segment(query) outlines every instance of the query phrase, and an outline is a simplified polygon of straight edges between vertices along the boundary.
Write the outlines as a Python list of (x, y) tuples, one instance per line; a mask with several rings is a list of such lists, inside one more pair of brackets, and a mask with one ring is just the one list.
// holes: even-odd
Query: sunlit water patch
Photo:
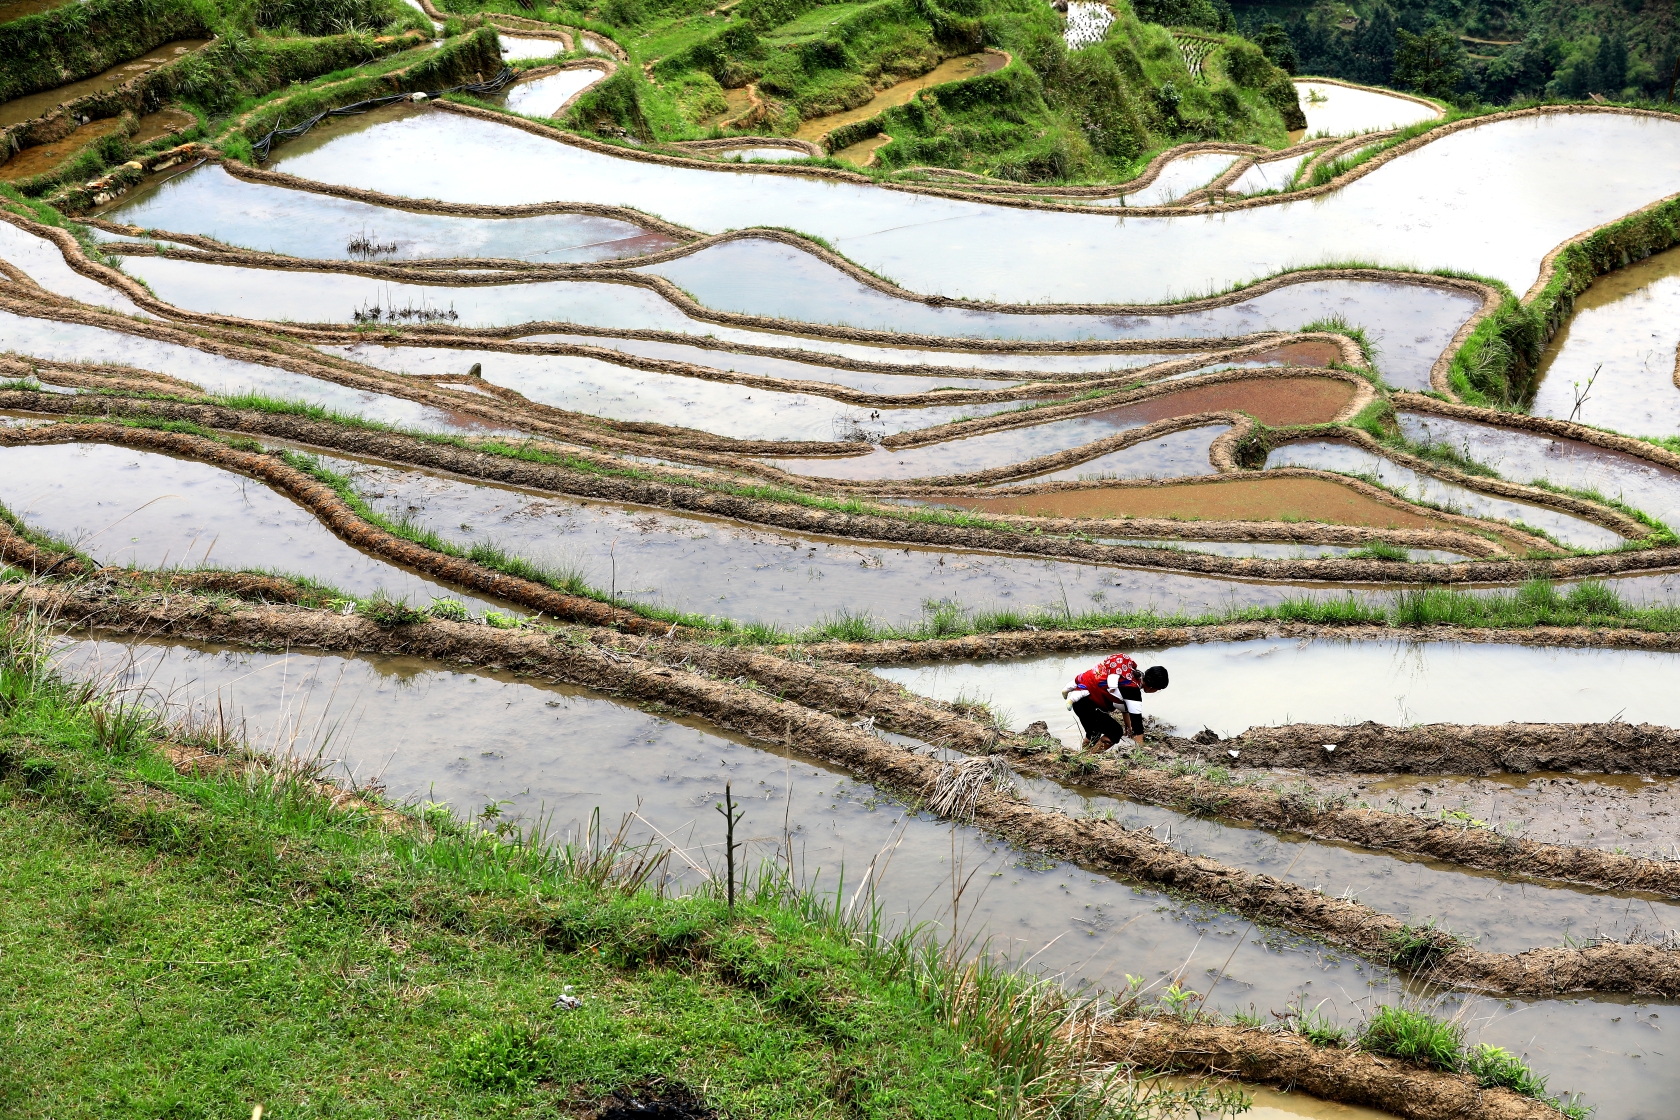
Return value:
[[(351, 185), (464, 202), (519, 204), (565, 199), (637, 207), (707, 233), (739, 227), (745, 214), (756, 224), (797, 229), (823, 238), (848, 257), (916, 292), (1001, 301), (1154, 302), (1214, 290), (1275, 273), (1286, 266), (1352, 259), (1428, 268), (1454, 267), (1496, 277), (1520, 292), (1531, 284), (1546, 253), (1566, 239), (1671, 194), (1674, 169), (1680, 165), (1680, 121), (1607, 114), (1553, 114), (1496, 121), (1439, 138), (1321, 198), (1202, 216), (1156, 218), (1028, 210), (799, 177), (656, 165), (580, 148), (503, 125), (434, 109), (404, 119), (373, 119), (357, 134), (341, 133), (312, 150), (281, 148), (277, 162), (290, 174)], [(507, 169), (502, 175), (483, 175), (486, 165)], [(453, 153), (449, 161), (431, 158), (440, 149)]]
[(1673, 436), (1680, 433), (1680, 278), (1680, 251), (1677, 247), (1601, 277), (1578, 297), (1572, 314), (1545, 351), (1532, 410), (1537, 415), (1577, 420), (1639, 436)]
[(1336, 84), (1296, 80), (1295, 85), (1302, 111), (1307, 119), (1307, 135), (1351, 136), (1359, 133), (1400, 128), (1422, 121), (1436, 119), (1442, 115), (1439, 110), (1413, 100), (1373, 90), (1351, 88)]
[(0, 502), (32, 528), (68, 542), (101, 563), (144, 568), (213, 567), (265, 571), (304, 576), (353, 595), (365, 596), (380, 592), (424, 606), (437, 597), (461, 601), (482, 610), (486, 603), (356, 550), (329, 531), (307, 510), (256, 480), (206, 464), (105, 444), (57, 444), (0, 448)]
[(567, 70), (554, 74), (517, 83), (510, 88), (505, 99), (505, 107), (511, 111), (530, 116), (549, 117), (555, 115), (565, 103), (606, 76), (604, 71), (592, 67)]
[(89, 304), (124, 314), (143, 315), (140, 309), (126, 296), (112, 288), (81, 275), (69, 267), (58, 247), (50, 241), (27, 232), (5, 221), (0, 221), (0, 258), (21, 271), (47, 291)]
[(358, 201), (238, 179), (216, 164), (208, 164), (127, 196), (101, 216), (124, 224), (209, 236), (240, 247), (315, 259), (398, 260), (431, 258), (484, 257), (556, 263), (597, 261), (660, 251), (678, 244), (672, 239), (615, 219), (579, 214), (542, 215), (507, 219), (475, 218), (402, 211)]

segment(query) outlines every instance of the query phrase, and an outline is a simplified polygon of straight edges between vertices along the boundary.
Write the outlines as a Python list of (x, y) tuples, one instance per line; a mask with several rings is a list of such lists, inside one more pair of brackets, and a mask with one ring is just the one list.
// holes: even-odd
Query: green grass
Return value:
[[(0, 1008), (8, 1059), (0, 1065), (0, 1111), (11, 1117), (245, 1116), (259, 1103), (274, 1117), (537, 1116), (571, 1113), (616, 1088), (688, 1086), (729, 1117), (809, 1117), (832, 1112), (874, 1117), (1163, 1117), (1187, 1106), (1210, 1116), (1236, 1111), (1246, 1102), (1202, 1091), (1156, 1094), (1104, 1070), (1084, 1068), (1054, 1032), (1074, 1010), (1061, 991), (946, 950), (913, 934), (888, 935), (869, 906), (842, 919), (843, 886), (832, 897), (800, 892), (772, 868), (756, 876), (733, 911), (711, 890), (677, 897), (658, 890), (657, 853), (630, 848), (596, 828), (570, 847), (549, 847), (511, 828), (479, 832), (434, 805), (383, 817), (366, 803), (335, 807), (306, 769), (260, 765), (244, 773), (178, 773), (159, 752), (160, 736), (186, 737), (239, 761), (240, 743), (168, 727), (150, 712), (52, 674), (39, 622), (13, 613), (0, 622), (0, 982), (17, 995)], [(575, 1011), (555, 1006), (562, 993), (583, 1001)]]
[(1470, 1073), (1482, 1087), (1502, 1087), (1549, 1104), (1568, 1120), (1587, 1120), (1593, 1111), (1576, 1101), (1547, 1097), (1547, 1079), (1535, 1074), (1525, 1063), (1502, 1048), (1483, 1043), (1465, 1050), (1463, 1026), (1457, 1020), (1443, 1020), (1426, 1012), (1394, 1006), (1383, 1006), (1365, 1023), (1357, 1041), (1363, 1050), (1444, 1071)]

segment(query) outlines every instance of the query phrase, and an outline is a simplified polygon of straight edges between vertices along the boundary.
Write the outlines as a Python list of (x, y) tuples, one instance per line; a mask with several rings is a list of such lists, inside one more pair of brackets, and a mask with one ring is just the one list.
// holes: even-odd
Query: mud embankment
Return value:
[[(696, 646), (649, 636), (631, 653), (596, 646), (585, 635), (434, 622), (385, 628), (368, 619), (282, 606), (219, 608), (179, 596), (167, 605), (85, 586), (72, 591), (22, 583), (0, 588), (0, 603), (21, 603), (54, 614), (63, 624), (209, 641), (418, 656), (446, 662), (489, 665), (592, 688), (636, 702), (691, 712), (764, 743), (796, 745), (882, 787), (918, 800), (929, 795), (948, 768), (931, 757), (894, 745), (840, 719), (754, 687), (713, 679), (689, 667)], [(1397, 918), (1267, 875), (1255, 874), (1177, 850), (1145, 830), (1128, 830), (1114, 821), (1068, 818), (999, 793), (984, 792), (974, 806), (973, 824), (1023, 847), (1232, 911), (1256, 921), (1315, 938), (1389, 965), (1415, 964), (1431, 982), (1492, 994), (1549, 998), (1576, 992), (1614, 992), (1665, 998), (1680, 996), (1680, 954), (1641, 944), (1597, 944), (1582, 948), (1537, 948), (1515, 955), (1482, 952), (1433, 931), (1409, 931)], [(1428, 943), (1397, 956), (1399, 939), (1419, 937)]]

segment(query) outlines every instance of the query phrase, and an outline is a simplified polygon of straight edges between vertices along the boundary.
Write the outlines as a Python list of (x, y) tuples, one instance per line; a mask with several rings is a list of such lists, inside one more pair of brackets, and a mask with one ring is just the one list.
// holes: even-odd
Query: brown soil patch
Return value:
[(125, 119), (118, 117), (110, 117), (91, 122), (78, 128), (62, 139), (25, 148), (0, 165), (0, 179), (16, 182), (50, 172), (83, 150), (107, 136), (122, 131)]
[[(1194, 413), (1238, 411), (1248, 413), (1263, 423), (1275, 426), (1332, 422), (1354, 396), (1357, 388), (1348, 381), (1327, 378), (1305, 377), (1226, 381), (1176, 392), (1096, 416), (1100, 419), (1112, 415), (1116, 421), (1141, 419), (1148, 422)], [(1276, 352), (1312, 347), (1331, 355), (1324, 361), (1340, 359), (1336, 347), (1328, 343), (1314, 342), (1279, 348)]]
[(1417, 529), (1442, 528), (1446, 524), (1421, 512), (1413, 513), (1381, 503), (1330, 479), (1300, 477), (1225, 480), (1135, 487), (1096, 487), (990, 498), (949, 499), (949, 504), (989, 513), (1029, 516), (1126, 518), (1135, 517), (1257, 521), (1306, 520), (1373, 527)]
[(1282, 365), (1301, 367), (1326, 367), (1342, 358), (1338, 348), (1331, 343), (1320, 341), (1306, 341), (1286, 344), (1259, 353), (1253, 356), (1255, 360), (1275, 362)]
[(197, 118), (192, 114), (183, 110), (170, 108), (147, 114), (139, 119), (139, 130), (131, 137), (131, 142), (137, 145), (150, 142), (166, 135), (184, 130), (197, 123)]

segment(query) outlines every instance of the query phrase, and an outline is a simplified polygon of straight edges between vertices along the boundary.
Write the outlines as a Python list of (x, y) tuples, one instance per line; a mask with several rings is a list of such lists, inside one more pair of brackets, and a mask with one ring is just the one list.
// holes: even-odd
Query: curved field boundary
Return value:
[[(753, 491), (729, 493), (740, 483), (669, 469), (653, 469), (557, 447), (551, 453), (570, 456), (577, 467), (543, 464), (393, 432), (357, 429), (295, 416), (200, 405), (0, 390), (0, 408), (51, 416), (174, 419), (245, 435), (263, 435), (406, 465), (561, 494), (705, 514), (784, 530), (898, 545), (927, 545), (1251, 579), (1384, 583), (1512, 583), (1537, 578), (1575, 578), (1680, 567), (1680, 547), (1548, 560), (1478, 560), (1448, 565), (1344, 558), (1309, 561), (1227, 557), (1169, 549), (1097, 543), (1092, 537), (1192, 537), (1211, 540), (1271, 539), (1309, 543), (1348, 543), (1390, 538), (1389, 531), (1287, 523), (1061, 520), (992, 516), (981, 525), (950, 523), (915, 512), (864, 507), (824, 508)], [(53, 439), (125, 443), (147, 429), (73, 424)], [(903, 660), (942, 656), (939, 641), (910, 643)], [(1415, 545), (1466, 551), (1460, 534), (1442, 533)], [(1113, 630), (1082, 634), (1078, 642), (1113, 642)], [(208, 461), (216, 462), (226, 447), (206, 439)], [(881, 643), (871, 655), (890, 660), (893, 643)], [(1042, 632), (1047, 642), (1072, 641), (1064, 632)], [(500, 586), (495, 594), (521, 602), (514, 590)], [(173, 454), (197, 458), (184, 443)], [(421, 563), (405, 551), (402, 563)], [(548, 610), (543, 601), (531, 601), (533, 609)]]
[(812, 142), (789, 137), (742, 135), (737, 137), (674, 142), (666, 146), (682, 151), (702, 153), (731, 151), (749, 148), (771, 147), (800, 152), (810, 158), (821, 158), (828, 154), (821, 146)]
[[(1502, 298), (1496, 289), (1480, 282), (1431, 274), (1363, 268), (1307, 268), (1287, 271), (1212, 297), (1164, 304), (1004, 304), (919, 294), (901, 288), (802, 237), (779, 230), (749, 229), (704, 236), (664, 223), (661, 230), (635, 212), (621, 208), (542, 204), (532, 207), (453, 207), (449, 204), (419, 205), (410, 200), (407, 210), (495, 217), (553, 213), (591, 213), (636, 223), (663, 233), (673, 229), (692, 242), (676, 248), (620, 261), (535, 266), (528, 262), (492, 262), (495, 266), (520, 265), (525, 271), (637, 284), (659, 292), (688, 318), (764, 331), (902, 347), (980, 352), (1058, 353), (1122, 352), (1126, 350), (1205, 349), (1237, 344), (1256, 337), (1079, 341), (1021, 341), (861, 329), (714, 310), (698, 303), (664, 278), (632, 271), (645, 265), (683, 258), (715, 244), (747, 238), (775, 241), (801, 250), (879, 292), (908, 302), (1009, 315), (1083, 314), (1149, 317), (1177, 315), (1233, 305), (1289, 285), (1344, 280), (1429, 287), (1473, 296), (1483, 305), (1461, 334), (1492, 312)], [(0, 210), (0, 219), (55, 242), (73, 269), (138, 300), (150, 300), (167, 317), (263, 326), (276, 331), (289, 330), (291, 324), (200, 314), (162, 303), (129, 277), (88, 260), (70, 234)], [(412, 265), (385, 265), (261, 254), (202, 239), (231, 264), (302, 271), (333, 271), (437, 285), (440, 278)], [(537, 322), (502, 328), (404, 328), (403, 333), (420, 338), (442, 333), (507, 337), (535, 333), (611, 333), (608, 329), (553, 322)], [(317, 192), (385, 205), (386, 197), (373, 192), (328, 190)], [(130, 237), (168, 232), (102, 222), (99, 226)], [(151, 245), (112, 246), (113, 255), (146, 255), (158, 252)], [(522, 282), (530, 275), (476, 280), (452, 278), (448, 284)], [(469, 259), (446, 262), (451, 267), (482, 268), (486, 261)], [(314, 191), (312, 181), (295, 179), (281, 185)], [(179, 252), (165, 255), (191, 259), (193, 254)], [(342, 329), (341, 323), (319, 329)]]
[(1320, 1099), (1375, 1108), (1406, 1120), (1558, 1120), (1560, 1113), (1550, 1105), (1503, 1088), (1484, 1088), (1467, 1075), (1424, 1070), (1404, 1062), (1360, 1050), (1320, 1047), (1298, 1034), (1159, 1018), (1113, 1017), (1075, 1033), (1072, 1040), (1094, 1059), (1160, 1072), (1235, 1079), (1302, 1091)]
[[(739, 167), (615, 145), (528, 120), (443, 99), (435, 103), (439, 109), (517, 128), (576, 147), (628, 160), (732, 173), (799, 175), (870, 186), (880, 189), (1019, 208), (1087, 214), (1100, 218), (1114, 218), (1113, 210), (997, 192), (973, 183), (964, 188), (903, 181), (884, 181), (857, 173), (824, 167), (753, 164)], [(1444, 123), (1378, 154), (1319, 186), (1302, 188), (1280, 195), (1266, 195), (1232, 201), (1219, 207), (1220, 213), (1312, 198), (1335, 191), (1427, 143), (1469, 128), (1525, 117), (1577, 113), (1610, 113), (1674, 121), (1674, 113), (1604, 105), (1546, 105), (1506, 111)], [(1128, 207), (1130, 213), (1152, 216), (1199, 215), (1207, 211), (1193, 206)]]
[[(550, 64), (519, 71), (517, 78), (508, 85), (509, 89), (523, 82), (567, 71), (586, 69), (601, 71), (608, 78), (616, 72), (620, 62), (610, 57), (591, 57), (593, 58), (571, 60), (557, 64)], [(551, 113), (547, 115), (547, 119), (557, 119), (569, 109), (577, 100), (595, 87), (593, 83), (574, 93)]]
[(1340, 79), (1320, 77), (1309, 75), (1290, 75), (1291, 83), (1306, 82), (1339, 86), (1345, 88), (1374, 93), (1400, 100), (1409, 101), (1430, 109), (1436, 113), (1437, 118), (1445, 117), (1445, 109), (1442, 103), (1422, 96), (1387, 88), (1361, 84)]
[[(1373, 454), (1420, 473), (1476, 491), (1564, 512), (1607, 528), (1632, 541), (1647, 540), (1652, 532), (1650, 527), (1608, 506), (1569, 495), (1501, 479), (1468, 474), (1400, 450), (1386, 447), (1368, 433), (1356, 428), (1347, 427), (1326, 431), (1284, 432), (1270, 433), (1263, 443), (1269, 449), (1293, 443), (1314, 441), (1329, 438), (1349, 443)], [(1298, 468), (1275, 468), (1250, 473), (1276, 476), (1283, 470), (1302, 470)], [(1334, 477), (1346, 477), (1330, 471), (1321, 471)]]
[[(759, 650), (711, 647), (688, 655), (687, 662), (720, 678), (750, 678), (771, 693), (846, 720), (872, 717), (875, 726), (971, 754), (1004, 753), (1019, 773), (1051, 780), (1070, 789), (1095, 789), (1119, 798), (1377, 850), (1396, 851), (1494, 872), (1514, 881), (1539, 881), (1680, 898), (1680, 862), (1525, 840), (1465, 824), (1372, 810), (1319, 807), (1298, 794), (1211, 782), (1096, 756), (1049, 752), (1025, 733), (1003, 734), (943, 703), (926, 698), (852, 665), (827, 661), (801, 662)], [(1539, 769), (1592, 773), (1621, 772), (1680, 773), (1680, 733), (1670, 728), (1625, 724), (1443, 725), (1397, 728), (1368, 723), (1354, 727), (1310, 725), (1258, 728), (1211, 746), (1174, 736), (1160, 746), (1171, 755), (1198, 757), (1229, 769), (1289, 768), (1328, 773), (1524, 773)], [(626, 643), (603, 635), (596, 639), (623, 650)]]
[[(145, 604), (28, 585), (0, 589), (0, 600), (52, 608), (64, 622), (164, 636), (366, 652), (393, 652), (458, 663), (485, 663), (689, 711), (761, 742), (793, 744), (886, 789), (920, 799), (933, 789), (947, 767), (929, 756), (888, 743), (833, 716), (685, 668), (688, 642), (668, 643), (651, 634), (634, 655), (567, 640), (564, 636), (437, 621), (391, 628), (330, 612), (273, 606), (218, 611), (202, 603)], [(1336, 945), (1375, 961), (1389, 963), (1405, 926), (1398, 918), (1270, 876), (1246, 871), (1179, 851), (1144, 829), (1128, 830), (1115, 822), (1072, 818), (988, 790), (979, 796), (971, 820), (978, 827), (1024, 847), (1235, 912), (1263, 923)], [(1639, 945), (1608, 943), (1578, 949), (1543, 947), (1516, 954), (1485, 953), (1441, 936), (1433, 947), (1434, 962), (1423, 977), (1432, 982), (1490, 994), (1552, 998), (1571, 993), (1615, 992), (1668, 998), (1680, 993), (1680, 953)]]

